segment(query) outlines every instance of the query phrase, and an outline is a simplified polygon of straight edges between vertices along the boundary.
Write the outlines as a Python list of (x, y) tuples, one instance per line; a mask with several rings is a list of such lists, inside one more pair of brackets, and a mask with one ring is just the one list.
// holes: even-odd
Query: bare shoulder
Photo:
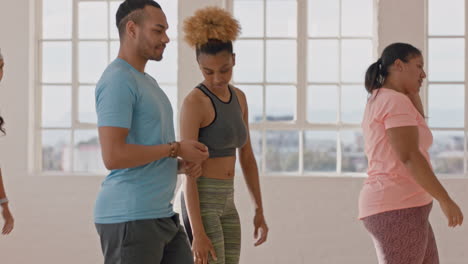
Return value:
[(237, 96), (239, 104), (240, 104), (242, 112), (245, 114), (246, 114), (248, 107), (246, 96), (244, 92), (240, 89), (236, 87), (232, 86)]
[(210, 101), (209, 97), (205, 95), (202, 91), (194, 87), (184, 99), (183, 104), (185, 107), (192, 108), (198, 108), (201, 106), (205, 106), (205, 105), (210, 103)]
[(231, 86), (234, 90), (235, 91), (237, 96), (243, 96), (241, 97), (245, 98), (245, 93), (239, 88), (232, 85)]
[(232, 86), (234, 90), (236, 93), (237, 97), (238, 97), (240, 102), (244, 104), (247, 100), (246, 101), (246, 96), (244, 92), (240, 89), (234, 86)]
[(212, 105), (211, 99), (206, 95), (198, 88), (193, 88), (187, 95), (184, 99), (182, 104), (181, 113), (180, 117), (181, 123), (196, 123), (200, 127), (204, 126), (205, 123), (210, 123), (215, 116), (215, 112)]

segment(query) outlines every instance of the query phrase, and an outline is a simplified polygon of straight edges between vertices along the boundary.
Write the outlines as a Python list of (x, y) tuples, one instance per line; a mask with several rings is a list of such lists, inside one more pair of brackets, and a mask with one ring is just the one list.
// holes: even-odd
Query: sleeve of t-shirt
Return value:
[(388, 97), (384, 105), (382, 106), (386, 109), (383, 109), (383, 121), (385, 129), (397, 127), (412, 126), (418, 126), (417, 118), (416, 120), (417, 115), (416, 110), (409, 99), (406, 95), (400, 94), (393, 94)]
[(134, 89), (132, 89), (133, 85), (131, 80), (117, 77), (110, 80), (108, 80), (98, 84), (95, 95), (96, 97), (96, 109), (98, 121), (98, 127), (108, 126), (115, 127), (130, 128), (132, 123), (132, 116), (137, 96)]

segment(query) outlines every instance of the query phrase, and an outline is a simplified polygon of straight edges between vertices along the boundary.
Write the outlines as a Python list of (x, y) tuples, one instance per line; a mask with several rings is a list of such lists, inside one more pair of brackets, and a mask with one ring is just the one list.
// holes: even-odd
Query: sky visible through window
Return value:
[[(366, 67), (374, 61), (372, 39), (374, 6), (372, 0), (307, 0), (307, 11), (299, 20), (307, 23), (306, 31), (298, 29), (298, 2), (294, 0), (232, 0), (233, 14), (242, 24), (242, 36), (234, 45), (237, 56), (233, 82), (246, 93), (249, 103), (249, 114), (252, 144), (262, 173), (295, 173), (304, 174), (316, 172), (330, 173), (365, 172), (367, 164), (363, 151), (363, 138), (359, 127), (367, 98), (363, 83)], [(119, 44), (114, 16), (120, 1), (78, 1), (75, 20), (77, 32), (73, 35), (73, 8), (71, 0), (43, 0), (43, 9), (41, 49), (41, 70), (42, 112), (41, 119), (42, 171), (91, 172), (105, 172), (101, 159), (95, 124), (94, 91), (96, 83), (104, 69), (117, 55)], [(464, 175), (465, 151), (465, 55), (464, 0), (428, 0), (428, 52), (425, 59), (428, 69), (428, 122), (434, 133), (435, 140), (431, 152), (432, 162), (437, 172), (456, 175)], [(159, 1), (168, 18), (170, 41), (162, 62), (150, 62), (146, 69), (159, 83), (170, 99), (177, 117), (177, 0)], [(75, 103), (77, 123), (72, 121)], [(297, 44), (305, 38), (304, 49)]]

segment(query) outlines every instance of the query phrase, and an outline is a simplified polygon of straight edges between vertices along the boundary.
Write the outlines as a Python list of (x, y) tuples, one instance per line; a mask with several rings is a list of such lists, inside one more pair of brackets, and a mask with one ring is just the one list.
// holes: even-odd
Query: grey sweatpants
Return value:
[(193, 257), (186, 233), (183, 228), (179, 223), (179, 217), (177, 214), (170, 218), (139, 220), (121, 223), (111, 224), (96, 224), (96, 228), (100, 238), (105, 264), (185, 264), (193, 264)]

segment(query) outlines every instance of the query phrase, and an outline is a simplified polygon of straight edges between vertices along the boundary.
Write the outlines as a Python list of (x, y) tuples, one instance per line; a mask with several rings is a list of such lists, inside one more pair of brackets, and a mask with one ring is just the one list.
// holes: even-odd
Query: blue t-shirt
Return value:
[[(175, 140), (173, 121), (173, 112), (170, 102), (155, 80), (147, 74), (139, 72), (124, 60), (117, 58), (107, 67), (97, 85), (95, 94), (96, 98), (96, 108), (98, 119), (98, 126), (120, 127), (129, 129), (129, 133), (126, 139), (127, 144), (150, 145), (166, 144)], [(177, 160), (170, 158), (164, 158), (145, 165), (133, 168), (112, 170), (103, 182), (95, 204), (95, 223), (104, 224), (125, 222), (134, 220), (164, 218), (174, 216), (173, 206), (171, 202), (174, 196), (177, 177)]]

